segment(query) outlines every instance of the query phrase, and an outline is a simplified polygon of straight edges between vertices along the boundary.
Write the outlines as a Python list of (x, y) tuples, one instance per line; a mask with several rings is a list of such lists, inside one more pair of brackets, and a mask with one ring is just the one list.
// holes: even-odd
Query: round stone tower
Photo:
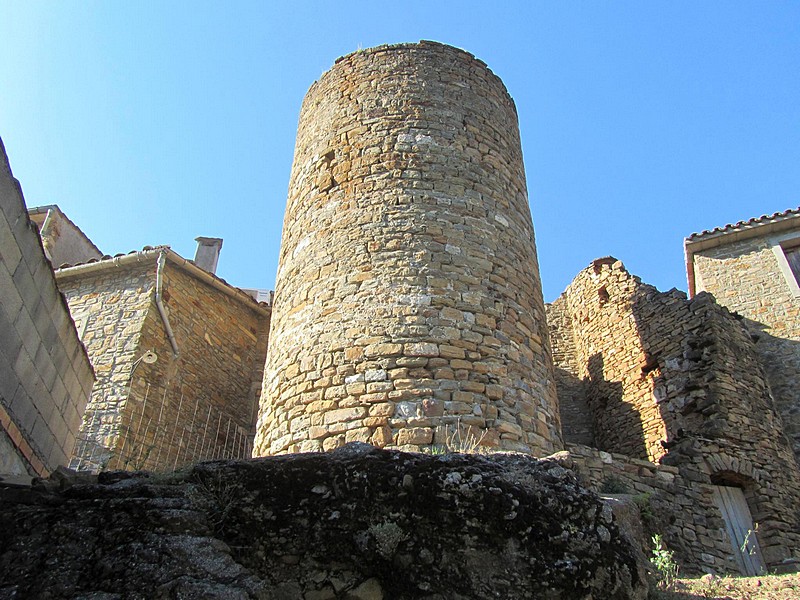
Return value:
[(483, 63), (466, 52), (434, 42), (376, 47), (343, 57), (310, 88), (302, 105), (286, 211), (254, 455), (333, 449), (351, 440), (412, 450), (469, 437), (488, 447), (548, 454), (562, 447), (551, 359), (515, 107), (502, 82)]

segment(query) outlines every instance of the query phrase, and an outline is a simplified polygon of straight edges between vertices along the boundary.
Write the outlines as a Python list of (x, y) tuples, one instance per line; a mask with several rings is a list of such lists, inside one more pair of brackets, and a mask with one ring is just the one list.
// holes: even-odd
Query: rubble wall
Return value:
[(776, 564), (789, 557), (798, 544), (800, 529), (797, 500), (800, 489), (799, 472), (750, 335), (742, 323), (706, 293), (689, 300), (678, 291), (662, 293), (633, 276), (616, 259), (601, 259), (578, 275), (559, 301), (567, 305), (572, 331), (555, 328), (554, 336), (572, 335), (576, 343), (570, 361), (563, 360), (557, 365), (567, 371), (577, 363), (576, 377), (583, 380), (587, 403), (591, 408), (596, 444), (601, 450), (678, 467), (686, 481), (707, 484), (731, 485), (742, 488), (754, 521), (759, 523), (758, 536), (766, 562)]
[[(712, 293), (719, 303), (742, 315), (748, 328), (756, 341), (756, 346), (782, 418), (785, 430), (792, 442), (796, 458), (800, 461), (800, 297), (794, 293), (786, 278), (792, 274), (782, 274), (775, 251), (781, 251), (770, 238), (761, 237), (746, 239), (699, 251), (694, 256), (694, 266), (699, 289)], [(800, 229), (796, 233), (800, 238)]]
[(567, 382), (569, 374), (583, 382), (584, 404), (579, 400), (579, 391), (573, 385), (564, 392), (579, 409), (588, 406), (593, 420), (594, 441), (598, 448), (634, 457), (655, 461), (665, 453), (660, 441), (666, 438), (666, 429), (663, 417), (653, 397), (653, 374), (642, 371), (648, 357), (633, 312), (633, 305), (640, 282), (628, 274), (616, 259), (597, 259), (591, 267), (579, 273), (564, 293), (550, 309), (552, 315), (562, 310), (569, 316), (560, 320), (551, 319), (553, 346), (559, 348), (556, 367), (562, 370), (561, 383)]
[(675, 552), (676, 560), (684, 573), (715, 572), (736, 572), (736, 565), (731, 555), (731, 548), (725, 533), (722, 517), (714, 501), (711, 488), (683, 477), (677, 467), (657, 464), (615, 453), (610, 453), (581, 445), (566, 443), (567, 451), (556, 456), (576, 473), (581, 484), (600, 495), (631, 494), (640, 509), (643, 524), (649, 535), (661, 534), (669, 549)]
[(486, 446), (546, 454), (561, 446), (551, 360), (514, 104), (500, 80), (481, 62), (462, 50), (430, 42), (367, 49), (342, 58), (310, 88), (302, 106), (284, 225), (270, 341), (256, 445), (257, 455), (332, 449), (351, 440), (415, 450), (436, 443), (444, 427), (472, 427)]
[(563, 441), (595, 447), (593, 415), (587, 400), (584, 381), (576, 374), (580, 373), (573, 329), (566, 298), (562, 296), (551, 304), (546, 305), (547, 322), (549, 327), (562, 428)]
[(0, 472), (18, 474), (45, 475), (60, 465), (66, 464), (73, 447), (94, 378), (89, 360), (79, 340), (65, 302), (58, 290), (36, 229), (29, 219), (20, 185), (13, 176), (3, 146), (0, 141)]

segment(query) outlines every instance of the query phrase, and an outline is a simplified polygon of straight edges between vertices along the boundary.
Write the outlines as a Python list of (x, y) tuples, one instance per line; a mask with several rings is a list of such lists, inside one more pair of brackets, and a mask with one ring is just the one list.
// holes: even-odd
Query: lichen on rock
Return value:
[(334, 452), (203, 463), (167, 479), (150, 474), (109, 473), (95, 483), (79, 483), (62, 489), (2, 490), (4, 510), (0, 518), (0, 598), (189, 598), (384, 599), (645, 598), (647, 588), (643, 570), (602, 502), (556, 462), (515, 454), (434, 456), (376, 449), (362, 444), (350, 444)]

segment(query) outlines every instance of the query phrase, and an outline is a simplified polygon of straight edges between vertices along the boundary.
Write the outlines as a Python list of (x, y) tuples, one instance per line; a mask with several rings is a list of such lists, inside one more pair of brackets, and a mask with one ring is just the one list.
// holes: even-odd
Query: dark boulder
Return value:
[(382, 450), (353, 443), (333, 453), (292, 455), (246, 461), (201, 463), (176, 475), (106, 473), (94, 483), (43, 485), (24, 494), (0, 492), (0, 598), (252, 598), (321, 600), (337, 598), (358, 600), (566, 598), (625, 599), (646, 597), (646, 580), (629, 543), (622, 538), (608, 508), (597, 497), (579, 486), (570, 472), (557, 463), (514, 454), (433, 456)]

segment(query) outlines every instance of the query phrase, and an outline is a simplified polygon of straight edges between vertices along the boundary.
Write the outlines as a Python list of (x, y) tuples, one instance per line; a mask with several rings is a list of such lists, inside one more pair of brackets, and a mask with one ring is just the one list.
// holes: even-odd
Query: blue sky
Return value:
[(273, 287), (299, 107), (307, 88), (344, 53), (380, 44), (431, 39), (461, 47), (476, 55), (503, 79), (518, 107), (528, 183), (546, 301), (551, 301), (596, 257), (614, 255), (643, 280), (663, 290), (686, 287), (681, 240), (692, 232), (800, 205), (800, 2), (366, 2), (3, 2), (0, 6), (0, 134), (29, 206), (57, 203), (107, 254), (126, 252), (146, 245), (167, 244), (191, 259), (197, 235), (225, 238), (217, 273), (238, 287)]

